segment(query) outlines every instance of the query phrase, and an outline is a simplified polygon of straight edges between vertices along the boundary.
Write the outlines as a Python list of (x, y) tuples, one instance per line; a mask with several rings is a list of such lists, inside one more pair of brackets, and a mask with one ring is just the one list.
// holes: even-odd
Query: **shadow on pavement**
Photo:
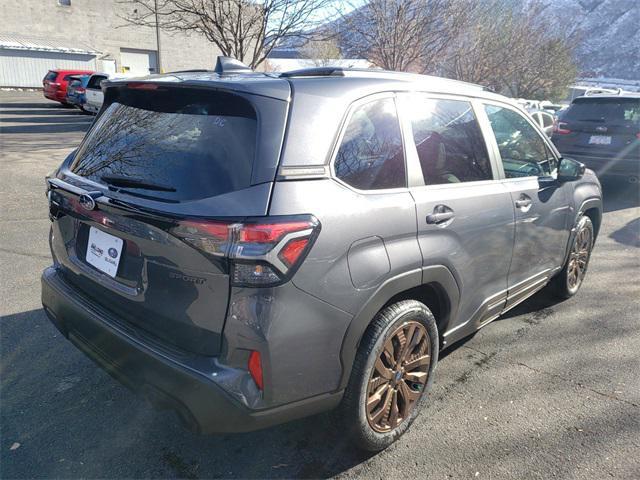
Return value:
[(603, 209), (605, 213), (640, 206), (640, 184), (627, 182), (626, 179), (602, 179), (603, 195)]
[(40, 105), (40, 108), (32, 108), (24, 110), (20, 109), (12, 109), (0, 110), (0, 115), (19, 115), (23, 118), (27, 118), (25, 114), (36, 116), (69, 115), (74, 116), (78, 115), (82, 115), (82, 113), (79, 109), (71, 108), (41, 108), (44, 106)]
[(91, 125), (91, 121), (78, 121), (80, 122), (66, 123), (68, 122), (51, 123), (28, 125), (6, 126), (1, 126), (0, 129), (4, 134), (46, 134), (59, 133), (82, 132), (86, 132)]
[(26, 109), (31, 108), (38, 108), (61, 109), (66, 109), (67, 107), (62, 106), (59, 102), (49, 101), (43, 97), (42, 102), (31, 103), (25, 102), (8, 102), (0, 103), (0, 108), (22, 108)]
[[(256, 432), (205, 436), (192, 433), (183, 428), (174, 413), (155, 410), (140, 397), (132, 394), (86, 358), (48, 322), (42, 308), (3, 317), (0, 344), (3, 353), (1, 387), (2, 400), (1, 421), (4, 442), (0, 453), (4, 476), (8, 478), (51, 477), (115, 477), (241, 478), (323, 478), (332, 476), (358, 465), (372, 456), (355, 450), (339, 429), (328, 428), (334, 423), (326, 413)], [(21, 447), (13, 453), (4, 443), (20, 442)], [(141, 458), (147, 459), (144, 466), (139, 463)]]
[(636, 219), (629, 222), (623, 227), (613, 232), (608, 236), (617, 242), (627, 246), (636, 247), (640, 247), (640, 218), (636, 218)]

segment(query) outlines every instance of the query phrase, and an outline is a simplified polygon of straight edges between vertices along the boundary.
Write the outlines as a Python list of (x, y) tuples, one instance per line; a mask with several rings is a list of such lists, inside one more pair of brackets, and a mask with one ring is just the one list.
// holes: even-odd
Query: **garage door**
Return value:
[(148, 50), (126, 49), (121, 49), (121, 58), (122, 72), (137, 75), (146, 75), (157, 72), (157, 55), (155, 51)]
[(0, 48), (0, 87), (42, 87), (42, 79), (50, 69), (96, 70), (96, 55), (84, 54), (22, 50), (16, 50)]

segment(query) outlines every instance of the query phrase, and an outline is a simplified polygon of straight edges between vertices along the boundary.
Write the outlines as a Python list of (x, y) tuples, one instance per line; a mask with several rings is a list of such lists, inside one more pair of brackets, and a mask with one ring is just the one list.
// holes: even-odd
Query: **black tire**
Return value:
[[(568, 299), (577, 293), (585, 277), (594, 243), (594, 227), (589, 217), (585, 216), (581, 216), (578, 220), (576, 227), (576, 232), (570, 246), (570, 251), (563, 269), (554, 277), (550, 283), (551, 290), (555, 296), (561, 299)], [(580, 266), (577, 279), (576, 276), (576, 263), (577, 261)], [(586, 246), (586, 256), (583, 252), (583, 246)]]
[[(439, 345), (437, 326), (431, 311), (422, 303), (412, 300), (404, 300), (386, 307), (377, 314), (363, 336), (356, 356), (348, 385), (341, 404), (336, 412), (336, 427), (349, 434), (354, 443), (363, 450), (372, 451), (383, 450), (397, 440), (411, 425), (426, 402), (433, 380), (433, 374), (438, 357)], [(397, 331), (406, 328), (411, 337), (404, 342), (424, 350), (412, 357), (406, 356), (417, 350), (397, 349), (398, 365), (413, 363), (410, 359), (430, 357), (428, 369), (420, 374), (427, 374), (425, 384), (419, 384), (400, 377), (405, 367), (397, 366), (398, 371), (391, 382), (378, 377), (387, 387), (385, 394), (392, 397), (380, 401), (378, 412), (389, 407), (389, 414), (395, 401), (395, 418), (391, 421), (388, 414), (385, 422), (400, 422), (388, 431), (376, 431), (370, 422), (371, 412), (367, 413), (367, 400), (371, 400), (372, 396), (368, 389), (370, 382), (374, 382), (373, 374), (376, 362), (381, 356), (388, 341), (398, 341)], [(399, 420), (399, 411), (398, 402), (403, 405), (403, 392), (409, 392), (416, 397), (405, 417)], [(406, 338), (404, 329), (401, 338)], [(407, 358), (406, 363), (402, 363), (402, 358)], [(417, 337), (422, 338), (415, 343)], [(400, 358), (405, 350), (405, 355)], [(389, 372), (394, 373), (390, 368)]]

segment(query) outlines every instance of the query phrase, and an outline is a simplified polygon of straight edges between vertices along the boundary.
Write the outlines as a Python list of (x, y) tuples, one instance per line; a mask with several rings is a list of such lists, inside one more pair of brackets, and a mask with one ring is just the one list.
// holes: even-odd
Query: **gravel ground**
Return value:
[(114, 381), (64, 339), (45, 318), (40, 305), (39, 274), (50, 262), (47, 240), (48, 227), (43, 177), (61, 162), (82, 137), (92, 119), (74, 110), (61, 108), (33, 93), (0, 92), (0, 193), (1, 364), (0, 476), (4, 478), (51, 477), (154, 478), (316, 478), (320, 477), (411, 478), (640, 478), (640, 204), (638, 186), (606, 185), (604, 223), (584, 285), (576, 298), (557, 304), (544, 290), (467, 340), (443, 352), (430, 403), (409, 432), (391, 448), (372, 456), (357, 453), (339, 435), (326, 431), (327, 414), (254, 433), (217, 436), (198, 436), (185, 431), (170, 412), (155, 412), (147, 404)]

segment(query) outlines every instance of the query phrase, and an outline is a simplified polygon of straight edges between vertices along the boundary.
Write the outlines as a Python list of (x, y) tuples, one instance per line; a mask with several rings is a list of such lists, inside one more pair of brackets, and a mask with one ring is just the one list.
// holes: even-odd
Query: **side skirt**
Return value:
[(511, 288), (486, 299), (469, 320), (444, 333), (443, 338), (443, 349), (459, 340), (472, 334), (490, 323), (529, 298), (546, 286), (555, 273), (561, 269), (561, 267), (545, 270), (515, 285)]

